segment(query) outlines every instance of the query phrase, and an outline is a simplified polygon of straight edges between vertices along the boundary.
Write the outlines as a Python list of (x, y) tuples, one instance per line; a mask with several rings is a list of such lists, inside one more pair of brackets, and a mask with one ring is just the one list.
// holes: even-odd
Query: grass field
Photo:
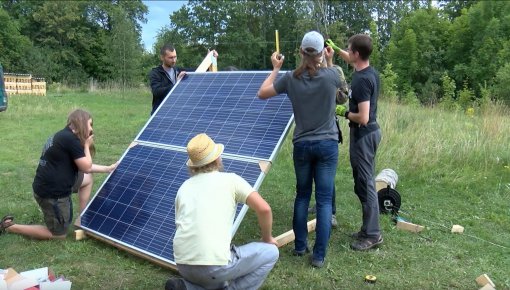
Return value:
[[(340, 146), (340, 156), (336, 182), (338, 228), (332, 232), (325, 268), (311, 269), (307, 258), (291, 256), (292, 243), (280, 249), (280, 259), (262, 289), (479, 289), (473, 279), (486, 272), (496, 284), (497, 289), (510, 289), (510, 118), (508, 110), (492, 105), (483, 110), (476, 109), (473, 117), (460, 112), (445, 112), (438, 109), (409, 107), (380, 101), (379, 116), (383, 137), (377, 157), (377, 171), (387, 168), (393, 168), (399, 175), (397, 189), (402, 197), (402, 217), (413, 223), (424, 225), (426, 229), (419, 234), (397, 230), (389, 216), (380, 216), (385, 242), (379, 249), (361, 253), (350, 250), (348, 234), (358, 229), (360, 224), (360, 205), (354, 194), (346, 144)], [(9, 213), (15, 214), (17, 222), (42, 224), (42, 216), (32, 196), (31, 185), (42, 147), (49, 136), (64, 127), (67, 115), (72, 109), (80, 107), (92, 111), (97, 152), (94, 163), (110, 164), (118, 159), (148, 119), (151, 97), (148, 90), (123, 92), (80, 92), (50, 93), (47, 97), (25, 96), (11, 96), (8, 111), (0, 113), (0, 216)], [(12, 234), (0, 235), (0, 268), (12, 267), (19, 271), (48, 266), (73, 282), (73, 289), (162, 289), (166, 278), (176, 274), (94, 239), (75, 241), (72, 234), (64, 241), (34, 241)], [(291, 157), (292, 145), (288, 137), (260, 190), (274, 210), (274, 236), (291, 229), (291, 224), (295, 182)], [(256, 217), (249, 211), (234, 239), (239, 244), (259, 239)], [(449, 233), (453, 223), (466, 227), (463, 235)], [(376, 285), (364, 284), (363, 277), (369, 274), (377, 276)], [(95, 188), (99, 187), (106, 175), (97, 174)], [(314, 233), (308, 237), (313, 245)], [(347, 133), (345, 121), (342, 126)]]

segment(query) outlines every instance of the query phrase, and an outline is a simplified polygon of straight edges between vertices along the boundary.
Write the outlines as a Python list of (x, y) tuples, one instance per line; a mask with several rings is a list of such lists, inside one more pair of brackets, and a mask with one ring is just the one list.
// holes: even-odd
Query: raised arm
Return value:
[(277, 95), (277, 93), (275, 89), (274, 88), (273, 84), (279, 72), (284, 60), (284, 56), (278, 57), (280, 55), (276, 52), (274, 52), (271, 57), (271, 60), (273, 65), (273, 69), (269, 76), (266, 79), (262, 84), (258, 91), (257, 96), (261, 99), (267, 99)]

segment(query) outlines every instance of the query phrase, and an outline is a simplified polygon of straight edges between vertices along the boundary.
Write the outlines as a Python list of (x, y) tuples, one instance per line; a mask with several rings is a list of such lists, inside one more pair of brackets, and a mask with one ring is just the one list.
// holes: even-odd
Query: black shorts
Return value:
[(78, 171), (77, 177), (75, 182), (72, 188), (72, 193), (78, 193), (79, 189), (80, 189), (81, 185), (83, 182), (84, 176), (84, 172), (80, 171)]

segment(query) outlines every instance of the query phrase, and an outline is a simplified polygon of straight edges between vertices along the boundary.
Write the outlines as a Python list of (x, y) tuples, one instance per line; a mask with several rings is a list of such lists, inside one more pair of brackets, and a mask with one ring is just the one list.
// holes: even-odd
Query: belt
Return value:
[(373, 124), (377, 124), (378, 123), (374, 121), (369, 123), (365, 125), (361, 125), (358, 123), (357, 123), (350, 121), (348, 125), (349, 125), (350, 128), (354, 128), (369, 127), (375, 125)]

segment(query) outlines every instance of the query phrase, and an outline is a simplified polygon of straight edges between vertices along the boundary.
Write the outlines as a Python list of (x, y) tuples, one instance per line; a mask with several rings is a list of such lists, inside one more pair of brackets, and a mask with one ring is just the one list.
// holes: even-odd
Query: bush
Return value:
[(446, 110), (457, 110), (459, 106), (455, 103), (455, 91), (456, 87), (455, 82), (452, 78), (451, 79), (445, 71), (441, 79), (442, 83), (442, 96), (440, 100), (440, 107)]
[(501, 67), (496, 74), (495, 83), (492, 90), (495, 98), (508, 104), (510, 104), (510, 63), (508, 63)]
[(414, 105), (418, 106), (420, 103), (416, 94), (413, 89), (409, 87), (405, 90), (406, 92), (400, 99), (400, 103), (408, 105)]
[(420, 102), (425, 105), (432, 105), (436, 104), (439, 100), (440, 96), (440, 90), (441, 90), (440, 86), (432, 81), (432, 78), (429, 78), (429, 79), (424, 85), (421, 89), (421, 93), (419, 97)]
[(393, 64), (389, 63), (384, 67), (384, 69), (381, 75), (381, 96), (385, 99), (389, 100), (390, 101), (394, 101), (398, 100), (396, 80), (397, 80), (398, 76), (392, 69), (392, 65)]
[(475, 97), (474, 91), (469, 88), (467, 84), (465, 81), (463, 89), (459, 91), (457, 101), (460, 107), (464, 109), (466, 109), (472, 107), (474, 103)]

